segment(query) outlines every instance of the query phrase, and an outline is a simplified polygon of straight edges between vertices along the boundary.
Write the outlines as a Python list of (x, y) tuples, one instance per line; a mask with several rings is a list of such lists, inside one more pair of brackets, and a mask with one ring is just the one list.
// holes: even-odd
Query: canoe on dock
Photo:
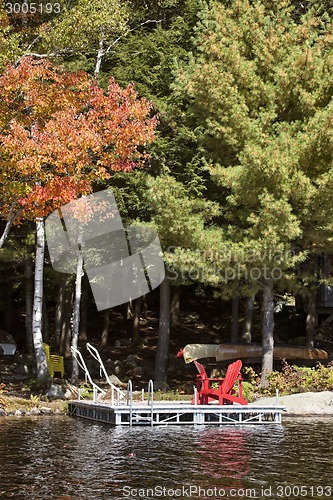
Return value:
[[(302, 346), (276, 345), (274, 348), (273, 355), (275, 360), (280, 360), (284, 359), (291, 360), (321, 360), (329, 358), (327, 352), (323, 350), (314, 348), (307, 348)], [(262, 354), (262, 344), (247, 344), (243, 345), (231, 344), (221, 344), (216, 347), (215, 357), (217, 361), (222, 361), (237, 358), (261, 358)]]
[[(189, 363), (195, 360), (212, 357), (219, 361), (228, 361), (236, 359), (261, 359), (262, 353), (262, 345), (257, 343), (242, 344), (232, 343), (226, 343), (224, 344), (189, 344), (184, 347), (182, 354), (186, 363)], [(308, 348), (301, 346), (277, 345), (274, 348), (274, 360), (280, 360), (285, 359), (293, 361), (300, 360), (323, 360), (328, 358), (327, 352), (321, 349), (313, 348)]]

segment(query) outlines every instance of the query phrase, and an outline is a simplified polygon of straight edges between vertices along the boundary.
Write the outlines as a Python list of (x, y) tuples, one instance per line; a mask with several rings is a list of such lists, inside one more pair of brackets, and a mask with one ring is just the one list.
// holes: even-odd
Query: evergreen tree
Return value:
[[(202, 12), (197, 32), (197, 47), (190, 64), (179, 71), (178, 87), (189, 102), (190, 115), (195, 115), (200, 122), (195, 131), (209, 163), (213, 180), (220, 188), (220, 199), (225, 223), (229, 225), (229, 236), (244, 247), (253, 249), (255, 258), (245, 258), (244, 271), (261, 264), (257, 283), (265, 289), (272, 286), (272, 271), (278, 266), (285, 273), (296, 266), (295, 249), (301, 250), (300, 259), (305, 255), (323, 251), (332, 238), (332, 194), (328, 188), (332, 175), (333, 148), (331, 123), (333, 87), (330, 68), (332, 64), (332, 20), (314, 15), (312, 8), (297, 21), (294, 17), (294, 9), (289, 1), (275, 2), (269, 1), (254, 3), (247, 0), (234, 0), (226, 5), (219, 2), (210, 2)], [(263, 357), (263, 384), (266, 375), (272, 368), (272, 355)], [(262, 325), (272, 325), (274, 320), (266, 318)], [(264, 302), (263, 311), (273, 311)], [(271, 292), (264, 294), (271, 301)], [(264, 328), (263, 338), (268, 337)]]

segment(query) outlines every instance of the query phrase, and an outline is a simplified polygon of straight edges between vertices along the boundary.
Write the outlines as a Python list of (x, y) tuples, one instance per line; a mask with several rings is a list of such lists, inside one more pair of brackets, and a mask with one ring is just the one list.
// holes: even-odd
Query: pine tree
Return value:
[[(241, 280), (245, 286), (256, 284), (266, 289), (275, 277), (272, 273), (276, 268), (280, 269), (284, 278), (292, 279), (292, 272), (306, 255), (323, 251), (332, 238), (332, 193), (327, 190), (331, 177), (333, 149), (331, 120), (333, 87), (330, 74), (333, 54), (332, 20), (315, 15), (311, 9), (299, 19), (295, 19), (293, 7), (289, 1), (253, 3), (247, 0), (236, 0), (227, 3), (213, 2), (203, 10), (197, 33), (197, 49), (190, 64), (180, 70), (178, 78), (178, 91), (189, 100), (190, 115), (195, 115), (200, 123), (195, 132), (209, 164), (213, 181), (220, 188), (220, 200), (225, 224), (229, 225), (228, 236), (246, 252), (240, 262)], [(272, 366), (272, 355), (263, 357), (263, 384)], [(258, 279), (248, 280), (251, 269), (259, 268)], [(274, 320), (266, 318), (263, 325), (272, 325)], [(265, 314), (273, 309), (264, 302)], [(271, 292), (263, 295), (271, 301)], [(276, 276), (275, 287), (282, 277)], [(264, 327), (263, 338), (267, 337)]]

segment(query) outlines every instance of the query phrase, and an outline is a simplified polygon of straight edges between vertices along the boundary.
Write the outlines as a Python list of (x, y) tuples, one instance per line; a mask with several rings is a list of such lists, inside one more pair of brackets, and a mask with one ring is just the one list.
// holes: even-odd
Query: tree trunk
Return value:
[(310, 348), (314, 348), (314, 338), (316, 327), (316, 302), (317, 290), (314, 286), (310, 291), (308, 298), (307, 310), (306, 325), (306, 347)]
[(250, 343), (252, 339), (252, 333), (251, 335), (252, 327), (252, 322), (255, 299), (255, 295), (248, 297), (246, 301), (246, 306), (244, 314), (244, 319), (242, 335), (242, 340), (248, 343)]
[(274, 330), (274, 312), (273, 289), (273, 279), (267, 279), (264, 283), (263, 290), (262, 313), (262, 363), (261, 388), (268, 387), (269, 383), (267, 377), (273, 370), (273, 360), (274, 340), (273, 336)]
[(88, 341), (88, 311), (89, 283), (86, 275), (84, 275), (82, 279), (82, 285), (81, 308), (80, 331), (79, 340), (85, 343)]
[(301, 294), (296, 294), (295, 297), (295, 310), (297, 314), (303, 314), (304, 312), (304, 303), (303, 298)]
[(64, 296), (64, 301), (62, 307), (61, 333), (60, 346), (59, 353), (67, 358), (71, 357), (70, 345), (71, 333), (71, 325), (72, 305), (73, 295), (72, 282), (72, 278), (70, 277), (66, 280)]
[(34, 348), (36, 357), (37, 371), (37, 379), (43, 379), (48, 378), (49, 374), (44, 347), (43, 348), (42, 327), (42, 318), (43, 296), (43, 272), (44, 260), (45, 238), (44, 226), (43, 219), (39, 218), (36, 221), (36, 252), (35, 265), (34, 288), (34, 296), (33, 311), (32, 328)]
[(6, 288), (6, 306), (4, 316), (4, 326), (6, 331), (11, 332), (13, 327), (13, 284), (10, 280), (7, 285)]
[(169, 348), (170, 326), (170, 282), (167, 276), (160, 285), (160, 306), (159, 329), (159, 333), (156, 358), (155, 371), (155, 388), (158, 390), (167, 388), (167, 371)]
[(47, 307), (45, 299), (45, 297), (43, 297), (42, 316), (43, 334), (43, 338), (44, 342), (49, 343), (50, 335), (49, 321)]
[(103, 327), (100, 344), (100, 347), (106, 347), (108, 342), (108, 338), (110, 325), (110, 309), (106, 309), (104, 312), (104, 316)]
[(7, 221), (2, 235), (0, 239), (0, 247), (1, 249), (5, 241), (9, 234), (11, 228), (16, 218), (19, 214), (19, 210), (15, 215), (16, 201), (12, 203), (9, 213), (7, 217)]
[(11, 227), (13, 223), (11, 219), (7, 219), (7, 222), (4, 230), (2, 236), (1, 234), (0, 243), (0, 247), (1, 249), (4, 243), (7, 238), (10, 231)]
[(141, 313), (142, 297), (138, 297), (134, 302), (134, 308), (133, 323), (132, 340), (132, 344), (136, 345), (140, 343), (140, 317)]
[(102, 61), (104, 54), (104, 45), (103, 40), (100, 40), (99, 43), (99, 48), (97, 54), (95, 69), (94, 74), (95, 77), (98, 77), (100, 70)]
[(181, 286), (177, 285), (171, 287), (171, 299), (170, 314), (170, 318), (171, 326), (175, 326), (179, 323), (180, 307), (180, 287)]
[(239, 296), (232, 298), (231, 311), (231, 342), (237, 342), (238, 340), (238, 334), (239, 314)]
[[(78, 345), (79, 330), (80, 318), (80, 310), (81, 290), (81, 286), (83, 271), (83, 255), (80, 248), (77, 253), (77, 266), (75, 288), (74, 308), (73, 313), (73, 322), (72, 345), (73, 349), (77, 349)], [(72, 356), (72, 370), (71, 383), (76, 386), (78, 382), (79, 372), (79, 368), (77, 360), (75, 356)]]
[(25, 264), (25, 301), (26, 315), (25, 319), (26, 333), (26, 339), (27, 351), (29, 354), (33, 353), (33, 346), (32, 323), (33, 299), (33, 289), (34, 291), (33, 282), (33, 263), (31, 253), (29, 248), (26, 255)]
[(60, 339), (61, 335), (62, 321), (63, 310), (65, 298), (65, 293), (67, 280), (64, 279), (60, 284), (57, 299), (55, 310), (54, 334), (54, 337), (55, 343), (57, 347), (57, 351), (59, 351)]

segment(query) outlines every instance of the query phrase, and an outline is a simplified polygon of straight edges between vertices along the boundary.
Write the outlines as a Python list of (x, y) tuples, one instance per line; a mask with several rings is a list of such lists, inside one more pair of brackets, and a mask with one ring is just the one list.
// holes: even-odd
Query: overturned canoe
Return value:
[(183, 355), (185, 363), (190, 363), (194, 361), (194, 360), (211, 357), (215, 357), (217, 346), (216, 344), (187, 344), (184, 348), (180, 350), (177, 356), (181, 354)]
[[(245, 359), (249, 360), (253, 359), (260, 360), (262, 355), (262, 345), (253, 343), (247, 344), (228, 344), (187, 344), (182, 351), (182, 354), (186, 363), (189, 363), (195, 360), (205, 358), (212, 357), (219, 361), (227, 361), (235, 359)], [(274, 347), (274, 359), (277, 360), (284, 358), (288, 360), (321, 360), (329, 358), (327, 352), (323, 350), (314, 348), (308, 348), (300, 346), (290, 346), (278, 345)]]
[[(301, 346), (277, 345), (274, 348), (273, 355), (275, 360), (280, 360), (284, 359), (291, 360), (320, 360), (329, 358), (327, 352), (323, 350), (314, 348), (308, 348)], [(219, 361), (242, 358), (261, 358), (262, 354), (262, 344), (221, 344), (216, 347), (215, 354), (216, 360)]]

